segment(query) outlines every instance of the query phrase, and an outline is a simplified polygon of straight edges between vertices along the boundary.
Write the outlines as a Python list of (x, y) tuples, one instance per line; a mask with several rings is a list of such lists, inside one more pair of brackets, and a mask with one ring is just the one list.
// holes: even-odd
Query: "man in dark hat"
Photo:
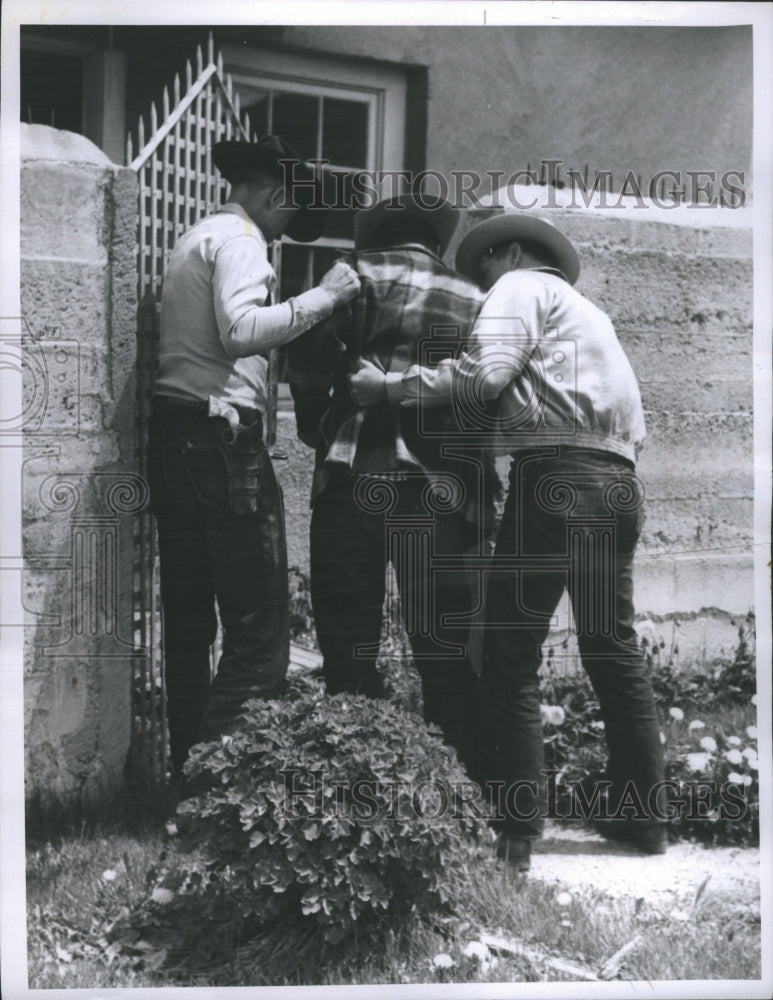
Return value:
[[(386, 374), (366, 362), (350, 382), (358, 403), (382, 406), (387, 399), (400, 408), (446, 404), (451, 397), (474, 435), (487, 437), (500, 453), (512, 453), (509, 495), (500, 526), (488, 588), (481, 694), (482, 755), (478, 775), (494, 789), (499, 781), (500, 856), (527, 870), (532, 840), (542, 832), (544, 813), (544, 763), (538, 680), (542, 646), (564, 589), (569, 589), (582, 662), (599, 698), (609, 752), (609, 792), (602, 815), (617, 817), (600, 828), (648, 853), (660, 853), (666, 848), (663, 803), (656, 800), (663, 778), (663, 759), (654, 693), (633, 625), (632, 576), (634, 552), (641, 525), (643, 494), (633, 465), (646, 431), (637, 381), (608, 317), (573, 288), (581, 269), (575, 248), (553, 225), (534, 216), (509, 213), (491, 218), (472, 229), (458, 247), (456, 268), (489, 290), (464, 356), (431, 369), (415, 367), (401, 374)], [(487, 401), (498, 401), (495, 421), (480, 407)]]
[[(288, 343), (358, 293), (359, 281), (349, 266), (338, 262), (314, 289), (280, 304), (269, 304), (276, 281), (267, 246), (284, 233), (303, 243), (320, 237), (326, 216), (317, 199), (312, 171), (280, 137), (268, 136), (255, 143), (221, 142), (212, 147), (212, 160), (232, 186), (227, 204), (183, 234), (171, 254), (165, 270), (161, 310), (159, 365), (150, 427), (149, 476), (159, 541), (167, 709), (172, 763), (178, 773), (192, 744), (232, 728), (246, 699), (270, 695), (283, 683), (289, 657), (287, 575), (281, 494), (263, 440), (262, 420), (266, 405), (267, 354), (272, 348)], [(222, 653), (214, 680), (210, 684), (210, 649), (217, 632), (216, 601), (222, 627)]]
[(358, 274), (362, 291), (349, 305), (290, 346), (289, 373), (300, 439), (316, 449), (311, 526), (311, 583), (313, 607), (327, 692), (353, 691), (375, 697), (384, 693), (383, 681), (376, 668), (382, 624), (386, 566), (391, 562), (396, 574), (406, 628), (422, 683), (425, 719), (438, 725), (463, 762), (471, 763), (476, 679), (467, 654), (467, 627), (462, 621), (446, 622), (443, 616), (468, 615), (477, 603), (461, 573), (436, 571), (434, 557), (480, 550), (484, 478), (480, 450), (466, 448), (447, 408), (426, 415), (385, 405), (364, 409), (352, 403), (345, 376), (366, 357), (384, 372), (402, 372), (425, 356), (454, 353), (464, 344), (483, 297), (476, 284), (445, 266), (441, 259), (457, 226), (459, 213), (450, 203), (425, 201), (420, 196), (402, 195), (382, 201), (355, 216), (355, 251), (344, 258)]

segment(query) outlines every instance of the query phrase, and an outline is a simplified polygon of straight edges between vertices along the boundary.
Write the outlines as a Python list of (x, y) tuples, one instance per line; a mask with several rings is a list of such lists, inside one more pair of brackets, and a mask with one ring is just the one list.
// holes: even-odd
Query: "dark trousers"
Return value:
[(545, 807), (544, 761), (538, 675), (542, 650), (556, 608), (565, 588), (571, 599), (582, 663), (599, 699), (609, 753), (610, 811), (627, 802), (633, 806), (624, 813), (633, 819), (640, 799), (651, 821), (647, 795), (663, 778), (663, 757), (658, 719), (652, 686), (633, 625), (632, 573), (634, 553), (641, 526), (643, 496), (631, 464), (610, 454), (585, 450), (551, 449), (519, 452), (513, 459), (509, 494), (499, 531), (487, 594), (480, 728), (483, 745), (479, 778), (501, 783), (497, 812), (504, 829), (513, 836), (532, 837), (540, 835)]
[(444, 616), (471, 611), (472, 600), (469, 586), (458, 570), (447, 573), (432, 567), (432, 555), (460, 555), (476, 543), (477, 531), (458, 511), (443, 513), (427, 507), (427, 479), (414, 477), (401, 481), (340, 473), (315, 500), (311, 522), (311, 584), (313, 608), (327, 691), (331, 694), (346, 691), (377, 697), (383, 694), (382, 680), (375, 667), (381, 635), (386, 563), (392, 562), (399, 586), (404, 622), (422, 684), (425, 721), (439, 725), (447, 743), (455, 748), (461, 761), (469, 765), (472, 761), (477, 679), (467, 656), (468, 626), (445, 623)]
[[(224, 418), (209, 418), (193, 406), (157, 403), (150, 425), (149, 472), (152, 505), (158, 529), (164, 632), (165, 679), (171, 758), (178, 772), (194, 742), (213, 738), (235, 726), (244, 703), (251, 698), (269, 696), (282, 686), (289, 660), (288, 593), (282, 496), (263, 440), (259, 414), (248, 410), (245, 416), (254, 423), (238, 427), (235, 438)], [(222, 651), (214, 680), (210, 680), (210, 649), (217, 632), (216, 606), (222, 626)]]

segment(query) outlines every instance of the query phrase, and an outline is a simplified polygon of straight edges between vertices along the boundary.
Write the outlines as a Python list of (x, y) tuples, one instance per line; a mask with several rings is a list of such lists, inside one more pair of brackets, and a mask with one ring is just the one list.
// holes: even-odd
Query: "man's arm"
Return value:
[(459, 358), (443, 360), (434, 368), (413, 365), (405, 371), (386, 374), (367, 361), (349, 380), (353, 397), (361, 407), (387, 402), (393, 405), (434, 407), (448, 405), (453, 397), (461, 397), (483, 403), (495, 399), (510, 382), (520, 374), (539, 340), (549, 309), (549, 289), (526, 271), (508, 273), (491, 289), (470, 334), (468, 348)]
[(217, 252), (213, 267), (213, 293), (215, 314), (221, 341), (228, 355), (235, 358), (268, 353), (271, 349), (288, 343), (317, 323), (330, 316), (335, 308), (350, 301), (359, 291), (360, 283), (357, 274), (345, 263), (337, 261), (317, 286), (280, 304), (266, 305), (274, 275), (263, 248), (253, 237), (237, 236), (224, 243)]

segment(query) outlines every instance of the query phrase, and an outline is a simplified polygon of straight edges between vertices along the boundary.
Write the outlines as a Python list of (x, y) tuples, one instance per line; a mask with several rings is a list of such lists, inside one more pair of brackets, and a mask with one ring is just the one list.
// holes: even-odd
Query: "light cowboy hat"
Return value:
[(446, 251), (459, 222), (460, 211), (447, 201), (423, 195), (401, 194), (380, 201), (370, 208), (360, 210), (355, 214), (354, 221), (355, 249), (360, 251), (377, 248), (381, 245), (379, 241), (379, 234), (383, 227), (392, 222), (408, 217), (418, 220), (434, 234), (439, 245), (440, 256)]
[(212, 158), (215, 165), (226, 180), (232, 182), (236, 172), (241, 169), (257, 168), (284, 183), (287, 195), (300, 207), (284, 233), (294, 241), (306, 243), (318, 239), (324, 231), (328, 215), (328, 207), (324, 204), (321, 182), (312, 165), (302, 159), (292, 146), (279, 136), (267, 135), (252, 143), (233, 140), (220, 141), (212, 146)]
[(463, 239), (458, 248), (455, 261), (456, 270), (473, 280), (478, 280), (481, 255), (491, 247), (521, 240), (537, 243), (544, 247), (570, 284), (574, 285), (580, 273), (580, 261), (574, 246), (563, 234), (550, 223), (532, 214), (506, 212), (484, 221), (472, 228)]

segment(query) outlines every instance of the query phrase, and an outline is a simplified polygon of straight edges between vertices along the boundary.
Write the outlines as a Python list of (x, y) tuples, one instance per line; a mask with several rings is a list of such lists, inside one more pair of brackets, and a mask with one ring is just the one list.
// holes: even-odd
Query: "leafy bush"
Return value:
[(193, 782), (208, 782), (207, 792), (178, 806), (181, 831), (204, 859), (203, 866), (194, 864), (187, 882), (195, 891), (226, 892), (238, 918), (271, 922), (304, 918), (323, 929), (326, 939), (335, 942), (414, 909), (427, 914), (443, 909), (454, 900), (473, 845), (486, 828), (470, 802), (473, 788), (451, 752), (418, 716), (401, 711), (386, 701), (343, 695), (320, 699), (313, 691), (294, 700), (250, 702), (242, 730), (232, 736), (195, 748), (185, 768)]

